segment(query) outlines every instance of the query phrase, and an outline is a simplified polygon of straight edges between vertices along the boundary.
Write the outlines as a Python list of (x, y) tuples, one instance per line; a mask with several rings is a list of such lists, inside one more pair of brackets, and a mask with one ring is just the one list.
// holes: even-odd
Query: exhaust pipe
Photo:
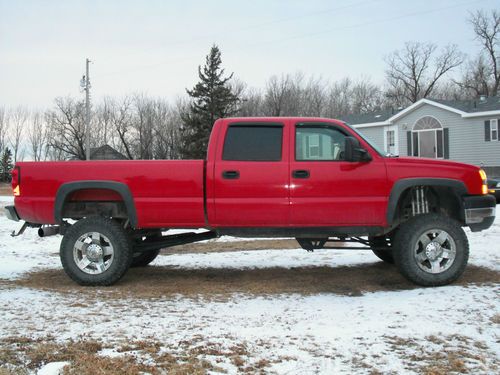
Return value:
[(46, 237), (58, 234), (60, 233), (60, 227), (58, 226), (44, 226), (46, 227), (41, 227), (38, 229), (38, 233), (39, 237)]

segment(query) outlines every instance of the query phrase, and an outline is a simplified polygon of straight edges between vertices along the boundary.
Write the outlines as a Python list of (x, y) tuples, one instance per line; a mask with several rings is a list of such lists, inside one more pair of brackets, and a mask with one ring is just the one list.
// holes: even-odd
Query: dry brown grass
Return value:
[(500, 324), (500, 313), (495, 314), (492, 318), (491, 316), (490, 320), (491, 322), (495, 324)]
[[(450, 335), (441, 337), (433, 336), (426, 337), (427, 341), (434, 345), (423, 344), (412, 338), (390, 337), (385, 337), (391, 346), (393, 351), (401, 355), (405, 360), (407, 368), (422, 374), (429, 375), (440, 375), (470, 373), (497, 373), (500, 369), (500, 364), (495, 354), (489, 351), (485, 344), (461, 335)], [(412, 350), (415, 354), (409, 355)]]
[(300, 247), (295, 239), (264, 239), (260, 240), (245, 240), (226, 242), (216, 242), (214, 241), (202, 243), (195, 243), (176, 246), (162, 250), (162, 254), (193, 253), (227, 252), (242, 251), (266, 250), (269, 249), (296, 249)]
[(10, 184), (8, 183), (0, 183), (0, 196), (12, 196), (12, 188)]
[[(210, 371), (224, 372), (222, 368), (216, 367), (200, 357), (208, 352), (187, 341), (174, 352), (170, 353), (163, 350), (161, 343), (151, 340), (136, 341), (125, 343), (118, 347), (119, 356), (108, 357), (99, 355), (99, 351), (103, 349), (103, 345), (99, 342), (92, 340), (70, 341), (66, 343), (58, 343), (51, 338), (39, 339), (32, 339), (24, 337), (10, 337), (0, 341), (0, 360), (3, 367), (0, 367), (0, 375), (25, 374), (51, 362), (64, 361), (70, 362), (64, 369), (64, 374), (77, 375), (116, 375), (121, 374), (128, 375), (144, 373), (157, 374), (205, 374)], [(236, 355), (229, 350), (221, 354), (231, 356)], [(213, 351), (208, 343), (207, 350)], [(144, 359), (150, 360), (147, 365)]]
[[(105, 293), (108, 298), (154, 298), (181, 294), (187, 297), (222, 298), (237, 293), (256, 295), (271, 295), (296, 293), (307, 295), (322, 293), (333, 293), (343, 295), (360, 296), (367, 292), (402, 290), (410, 290), (418, 287), (402, 277), (395, 267), (381, 262), (356, 266), (281, 268), (277, 267), (264, 269), (222, 269), (218, 268), (196, 269), (177, 269), (170, 267), (151, 266), (143, 269), (131, 269), (121, 281), (112, 287), (80, 287), (69, 279), (63, 270), (48, 270), (33, 272), (18, 280), (4, 282), (3, 287), (20, 286), (58, 292), (75, 294), (86, 294), (90, 297), (96, 293)], [(500, 272), (475, 266), (469, 266), (462, 277), (455, 284), (460, 285), (500, 283)]]

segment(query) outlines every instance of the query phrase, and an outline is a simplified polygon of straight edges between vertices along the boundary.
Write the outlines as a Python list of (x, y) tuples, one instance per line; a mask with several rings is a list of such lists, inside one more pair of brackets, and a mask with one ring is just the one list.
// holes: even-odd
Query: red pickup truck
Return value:
[[(490, 228), (495, 218), (495, 198), (488, 194), (486, 174), (478, 167), (450, 161), (400, 157), (384, 154), (354, 129), (342, 121), (320, 118), (229, 118), (216, 120), (210, 137), (206, 160), (21, 162), (16, 164), (11, 176), (16, 205), (6, 208), (8, 217), (14, 220), (25, 220), (24, 227), (38, 227), (40, 236), (63, 233), (60, 255), (64, 269), (71, 278), (81, 285), (110, 285), (120, 279), (130, 266), (144, 266), (151, 262), (162, 248), (212, 238), (226, 234), (244, 237), (295, 237), (305, 250), (339, 246), (338, 242), (354, 241), (371, 248), (378, 257), (387, 262), (395, 263), (405, 277), (419, 285), (444, 285), (456, 280), (465, 269), (468, 259), (468, 241), (462, 227), (467, 226), (474, 232)], [(206, 232), (168, 235), (168, 228), (203, 228)]]

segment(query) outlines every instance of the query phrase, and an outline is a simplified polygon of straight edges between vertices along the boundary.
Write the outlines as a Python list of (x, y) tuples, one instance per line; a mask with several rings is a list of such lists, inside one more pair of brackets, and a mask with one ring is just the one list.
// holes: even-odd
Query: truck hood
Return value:
[(433, 168), (433, 167), (440, 168), (446, 167), (453, 168), (459, 168), (472, 171), (479, 171), (480, 167), (469, 164), (453, 161), (448, 160), (427, 158), (417, 157), (391, 157), (385, 159), (387, 164), (391, 164), (393, 163), (401, 165), (402, 164), (413, 165), (417, 164), (423, 167), (427, 166)]
[(386, 164), (388, 180), (394, 183), (401, 179), (413, 179), (417, 178), (428, 179), (440, 179), (460, 181), (464, 184), (469, 194), (481, 194), (482, 183), (482, 179), (479, 174), (480, 167), (469, 164), (446, 160), (425, 158), (409, 157), (389, 157), (384, 159)]

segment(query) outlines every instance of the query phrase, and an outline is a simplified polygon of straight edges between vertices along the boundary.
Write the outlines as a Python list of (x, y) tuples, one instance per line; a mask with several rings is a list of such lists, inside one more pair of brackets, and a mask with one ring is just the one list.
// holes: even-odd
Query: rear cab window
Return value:
[(222, 160), (229, 161), (282, 161), (283, 137), (283, 125), (271, 123), (269, 124), (231, 124), (227, 129), (223, 149)]

